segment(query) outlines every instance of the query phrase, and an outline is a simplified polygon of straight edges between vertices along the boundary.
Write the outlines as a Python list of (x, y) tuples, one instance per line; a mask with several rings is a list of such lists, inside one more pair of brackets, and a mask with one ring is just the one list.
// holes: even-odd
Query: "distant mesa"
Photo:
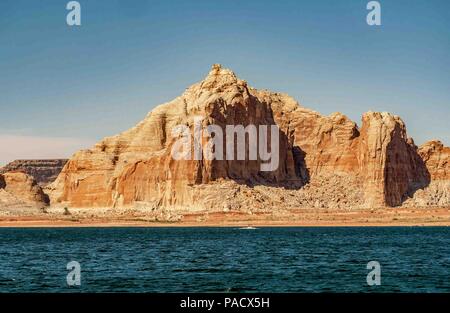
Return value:
[(33, 177), (40, 186), (44, 187), (55, 180), (68, 160), (66, 159), (45, 159), (35, 160), (29, 159), (31, 160), (16, 160), (6, 165), (0, 169), (0, 174), (16, 171), (23, 172)]
[[(182, 95), (167, 103), (158, 106), (134, 127), (122, 133), (102, 140), (90, 149), (77, 152), (69, 161), (45, 166), (48, 170), (38, 170), (39, 166), (22, 164), (18, 167), (36, 178), (50, 197), (51, 206), (77, 208), (145, 208), (153, 210), (163, 209), (176, 212), (217, 211), (272, 211), (296, 208), (334, 208), (338, 209), (388, 207), (406, 205), (414, 207), (429, 206), (450, 206), (450, 148), (437, 141), (431, 141), (418, 148), (407, 134), (405, 124), (399, 117), (386, 112), (368, 112), (363, 114), (361, 127), (340, 112), (326, 116), (302, 106), (295, 100), (286, 94), (254, 89), (228, 69), (215, 64), (204, 80), (189, 87)], [(262, 160), (174, 160), (170, 154), (176, 140), (171, 133), (176, 125), (186, 125), (192, 130), (197, 116), (203, 117), (202, 126), (217, 125), (223, 128), (227, 125), (277, 125), (279, 129), (279, 167), (271, 172), (261, 172), (260, 167)], [(63, 165), (63, 169), (51, 184), (46, 186)]]

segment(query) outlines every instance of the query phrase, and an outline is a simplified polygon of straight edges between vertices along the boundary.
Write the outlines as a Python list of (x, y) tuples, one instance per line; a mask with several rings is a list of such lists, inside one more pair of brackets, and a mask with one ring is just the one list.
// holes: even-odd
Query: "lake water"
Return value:
[[(0, 292), (391, 292), (450, 292), (450, 228), (446, 227), (300, 228), (262, 228), (251, 230), (232, 228), (78, 228), (44, 229), (8, 228), (0, 229)], [(66, 277), (69, 272), (66, 268), (69, 261), (78, 261), (81, 267), (81, 287), (68, 287)], [(366, 268), (368, 261), (378, 261), (381, 266), (381, 286), (367, 286), (366, 275), (371, 271)]]

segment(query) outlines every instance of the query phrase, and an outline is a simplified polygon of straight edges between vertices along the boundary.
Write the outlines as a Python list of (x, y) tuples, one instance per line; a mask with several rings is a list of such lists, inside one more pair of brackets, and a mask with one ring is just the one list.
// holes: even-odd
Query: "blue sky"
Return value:
[(15, 158), (69, 156), (80, 147), (88, 147), (101, 138), (126, 130), (142, 119), (152, 108), (181, 94), (185, 88), (204, 78), (213, 63), (220, 63), (232, 69), (252, 86), (288, 93), (303, 105), (325, 114), (341, 111), (359, 124), (363, 111), (387, 111), (400, 115), (406, 123), (409, 135), (419, 144), (436, 137), (449, 146), (450, 85), (450, 0), (381, 0), (382, 27), (371, 27), (366, 24), (366, 0), (267, 1), (261, 0), (194, 0), (170, 1), (80, 0), (82, 13), (82, 27), (69, 27), (66, 23), (66, 0), (35, 1), (23, 0), (1, 0), (0, 5), (0, 147), (0, 164)]

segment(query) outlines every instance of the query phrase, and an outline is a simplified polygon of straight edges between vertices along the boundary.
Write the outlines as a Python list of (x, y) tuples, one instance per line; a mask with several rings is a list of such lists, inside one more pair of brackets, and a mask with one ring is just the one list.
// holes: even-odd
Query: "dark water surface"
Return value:
[[(261, 228), (254, 230), (244, 230), (236, 228), (78, 228), (44, 229), (10, 228), (0, 229), (0, 292), (217, 292), (384, 292), (388, 291), (411, 292), (450, 292), (450, 227), (402, 227), (296, 228)], [(66, 277), (69, 272), (65, 267), (70, 260), (81, 263), (81, 287), (68, 287)], [(367, 263), (374, 260), (381, 264), (381, 286), (367, 286)]]

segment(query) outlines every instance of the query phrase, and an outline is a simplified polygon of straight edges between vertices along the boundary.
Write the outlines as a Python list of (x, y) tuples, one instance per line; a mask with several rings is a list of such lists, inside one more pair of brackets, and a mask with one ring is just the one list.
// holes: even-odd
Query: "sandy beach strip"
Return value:
[(111, 216), (103, 215), (99, 216), (93, 215), (92, 211), (86, 210), (89, 214), (79, 214), (70, 216), (41, 214), (37, 215), (6, 215), (0, 216), (0, 227), (245, 227), (249, 226), (260, 227), (359, 227), (366, 226), (370, 227), (381, 226), (450, 226), (450, 208), (429, 208), (423, 209), (393, 208), (350, 210), (349, 211), (335, 210), (300, 209), (286, 212), (262, 213), (228, 212), (210, 212), (186, 213), (177, 221), (164, 221), (152, 219), (145, 215), (130, 215)]

